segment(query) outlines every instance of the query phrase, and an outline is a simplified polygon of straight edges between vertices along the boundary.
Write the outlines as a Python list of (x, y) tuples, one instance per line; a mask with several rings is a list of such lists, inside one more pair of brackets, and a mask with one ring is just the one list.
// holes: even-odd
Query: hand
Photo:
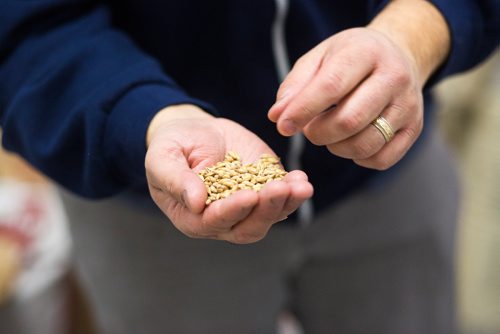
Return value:
[[(420, 134), (423, 126), (423, 108), (422, 87), (429, 76), (446, 57), (449, 47), (449, 32), (442, 16), (433, 5), (425, 1), (396, 1), (391, 2), (367, 28), (357, 28), (344, 31), (330, 37), (299, 59), (280, 87), (276, 102), (269, 112), (268, 117), (277, 124), (278, 131), (286, 137), (300, 131), (314, 144), (326, 146), (331, 153), (349, 159), (362, 166), (377, 169), (387, 169), (401, 159)], [(387, 144), (382, 134), (370, 122), (382, 115), (396, 132), (394, 138)]]
[[(277, 123), (278, 131), (284, 135), (291, 135), (300, 130), (313, 144), (326, 146), (329, 151), (337, 156), (352, 159), (361, 166), (379, 169), (386, 169), (398, 161), (414, 142), (422, 130), (423, 120), (422, 94), (413, 60), (381, 33), (367, 28), (357, 28), (344, 31), (326, 40), (299, 59), (292, 70), (282, 84), (278, 92), (278, 100), (269, 113), (269, 118)], [(392, 141), (387, 144), (381, 133), (370, 123), (379, 116), (385, 117), (396, 133)]]
[(196, 173), (222, 160), (228, 151), (236, 151), (244, 163), (256, 162), (263, 153), (276, 154), (257, 136), (238, 124), (226, 119), (216, 118), (191, 105), (179, 105), (164, 109), (151, 121), (147, 137), (148, 149), (145, 163), (150, 194), (155, 202), (179, 230), (189, 237), (219, 239), (241, 244), (255, 242), (263, 238), (273, 224), (284, 219), (299, 207), (301, 203), (312, 196), (313, 190), (312, 186), (307, 180), (306, 174), (300, 171), (292, 171), (281, 181), (271, 181), (258, 193), (251, 190), (237, 191), (227, 198), (205, 205), (207, 194), (204, 184)]

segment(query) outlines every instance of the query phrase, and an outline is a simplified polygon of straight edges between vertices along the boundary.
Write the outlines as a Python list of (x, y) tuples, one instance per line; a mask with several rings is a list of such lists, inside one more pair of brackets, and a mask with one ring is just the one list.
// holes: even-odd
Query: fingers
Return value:
[(241, 190), (224, 199), (212, 203), (201, 213), (195, 213), (189, 210), (169, 194), (162, 192), (158, 194), (156, 199), (177, 228), (186, 235), (193, 238), (206, 238), (224, 240), (234, 243), (243, 244), (257, 242), (265, 236), (273, 224), (282, 220), (298, 208), (304, 201), (312, 196), (313, 191), (312, 186), (307, 180), (307, 176), (302, 171), (293, 171), (282, 181), (273, 181), (269, 183), (258, 193), (251, 190)]
[(384, 137), (380, 133), (374, 126), (368, 125), (363, 131), (347, 139), (337, 143), (326, 145), (327, 149), (333, 154), (343, 158), (352, 159), (364, 159), (374, 155), (376, 153), (386, 144)]
[(368, 126), (372, 120), (379, 116), (390, 102), (392, 98), (392, 90), (377, 76), (371, 76), (346, 97), (341, 102), (335, 109), (321, 114), (308, 123), (304, 130), (304, 134), (314, 145), (326, 145), (339, 142), (348, 138), (359, 132)]
[(371, 124), (360, 133), (348, 139), (338, 143), (327, 145), (328, 150), (334, 154), (343, 157), (353, 159), (354, 162), (361, 166), (381, 170), (386, 170), (392, 166), (400, 160), (414, 143), (422, 131), (423, 123), (423, 119), (419, 119), (407, 126), (404, 118), (401, 114), (395, 113), (393, 109), (384, 113), (383, 116), (393, 128), (395, 135), (393, 139), (387, 142), (381, 132)]
[(320, 66), (325, 47), (325, 43), (321, 43), (316, 47), (297, 60), (290, 72), (281, 84), (278, 91), (275, 105), (269, 110), (268, 117), (271, 121), (276, 122), (287, 103), (306, 86), (316, 73)]
[[(294, 93), (285, 96), (272, 107), (269, 113), (269, 118), (277, 123), (278, 131), (283, 135), (288, 136), (300, 131), (314, 144), (324, 146), (335, 155), (351, 159), (362, 166), (378, 169), (386, 169), (402, 158), (421, 132), (423, 112), (421, 87), (417, 73), (414, 68), (413, 60), (398, 47), (384, 36), (362, 27), (344, 31), (333, 36), (323, 42), (322, 55), (312, 77), (307, 77), (307, 84), (299, 84), (301, 73), (308, 73), (301, 65), (295, 67), (282, 85)], [(383, 133), (369, 123), (381, 115), (385, 117), (391, 125), (396, 135), (388, 144)], [(294, 90), (293, 86), (300, 87)]]
[[(158, 154), (155, 152), (148, 152), (146, 159), (146, 168), (149, 185), (157, 191), (165, 193), (171, 196), (181, 203), (193, 212), (198, 213), (203, 210), (207, 196), (205, 186), (197, 174), (191, 170), (182, 152), (173, 149), (170, 153)], [(168, 152), (167, 148), (164, 152)]]
[(294, 170), (287, 173), (284, 178), (283, 181), (290, 183), (296, 181), (294, 182), (303, 181), (308, 181), (308, 177), (306, 173), (300, 170)]
[[(363, 130), (353, 136), (339, 142), (327, 144), (327, 148), (331, 153), (344, 158), (353, 159), (366, 159), (374, 155), (386, 145), (387, 145), (383, 135), (376, 127), (371, 124), (367, 124)], [(390, 107), (381, 114), (387, 121), (390, 125), (394, 133), (396, 133), (407, 124), (407, 117), (404, 111), (394, 107)]]
[(320, 67), (316, 72), (315, 76), (310, 80), (308, 84), (285, 105), (281, 104), (281, 107), (276, 107), (277, 111), (273, 111), (273, 114), (279, 114), (277, 121), (277, 127), (279, 132), (283, 135), (289, 136), (294, 134), (301, 129), (313, 119), (321, 113), (339, 102), (370, 74), (373, 68), (374, 64), (369, 58), (364, 61), (358, 61), (353, 64), (351, 51), (340, 51), (336, 54), (327, 53)]
[(304, 201), (312, 196), (313, 192), (313, 187), (307, 180), (307, 176), (302, 171), (293, 171), (282, 181), (274, 181), (269, 183), (258, 193), (259, 197), (258, 203), (253, 209), (249, 215), (233, 226), (231, 230), (218, 237), (236, 244), (243, 244), (256, 242), (265, 237), (272, 225), (284, 219), (298, 208)]
[(283, 217), (286, 217), (298, 209), (303, 202), (312, 197), (313, 193), (313, 186), (308, 182), (303, 182), (291, 181), (291, 193), (287, 201), (284, 206), (283, 211)]
[(284, 182), (274, 181), (267, 184), (259, 193), (259, 202), (250, 215), (238, 224), (226, 235), (225, 239), (231, 242), (239, 244), (243, 244), (256, 242), (264, 238), (271, 226), (281, 218), (283, 207), (290, 193), (290, 186)]
[(391, 167), (401, 159), (415, 142), (422, 130), (423, 123), (419, 123), (419, 125), (416, 129), (410, 128), (405, 128), (398, 131), (393, 139), (379, 150), (377, 153), (365, 159), (353, 159), (356, 164), (365, 167), (380, 170), (385, 170)]
[(230, 196), (224, 199), (216, 201), (209, 205), (203, 214), (201, 225), (201, 228), (208, 233), (215, 233), (220, 234), (229, 232), (234, 225), (245, 219), (259, 202), (259, 196), (255, 191), (249, 190), (241, 190), (234, 193)]

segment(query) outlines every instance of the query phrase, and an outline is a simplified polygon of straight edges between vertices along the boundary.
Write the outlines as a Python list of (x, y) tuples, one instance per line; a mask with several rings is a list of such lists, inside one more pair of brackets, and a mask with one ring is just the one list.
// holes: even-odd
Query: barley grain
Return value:
[(258, 161), (254, 163), (243, 165), (238, 154), (234, 152), (228, 152), (224, 160), (217, 163), (213, 167), (208, 167), (199, 172), (200, 179), (204, 182), (208, 196), (206, 202), (207, 205), (217, 200), (227, 197), (236, 191), (244, 189), (250, 189), (255, 191), (259, 191), (263, 188), (265, 184), (275, 180), (280, 180), (288, 173), (283, 170), (279, 164), (279, 158), (266, 154), (262, 155)]

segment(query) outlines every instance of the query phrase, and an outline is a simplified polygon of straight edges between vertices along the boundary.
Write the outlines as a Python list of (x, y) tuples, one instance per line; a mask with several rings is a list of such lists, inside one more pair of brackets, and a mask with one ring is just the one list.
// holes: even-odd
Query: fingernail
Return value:
[(277, 107), (278, 109), (280, 105), (280, 101), (278, 101), (270, 108), (267, 115), (269, 119), (273, 122), (277, 122), (279, 118), (279, 116), (281, 112), (278, 112)]
[(267, 116), (270, 121), (275, 122), (276, 122), (278, 118), (276, 114), (275, 116), (275, 111), (274, 113), (272, 107), (268, 112)]
[(290, 91), (288, 90), (280, 96), (270, 108), (269, 110), (272, 111), (284, 104), (287, 100), (287, 98), (290, 94), (289, 95)]
[(285, 135), (290, 135), (290, 136), (296, 133), (297, 131), (297, 126), (295, 122), (289, 119), (285, 119), (281, 124), (280, 129), (281, 127), (281, 132)]

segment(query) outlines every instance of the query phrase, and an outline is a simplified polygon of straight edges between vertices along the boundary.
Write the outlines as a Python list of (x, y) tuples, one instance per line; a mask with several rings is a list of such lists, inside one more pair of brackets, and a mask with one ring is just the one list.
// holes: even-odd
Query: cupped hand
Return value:
[(213, 117), (195, 106), (187, 105), (179, 105), (166, 108), (155, 116), (149, 128), (147, 137), (148, 147), (145, 164), (150, 194), (155, 202), (181, 232), (193, 238), (207, 238), (224, 240), (235, 243), (251, 243), (263, 239), (273, 224), (283, 220), (299, 207), (301, 203), (312, 196), (313, 188), (303, 171), (292, 171), (281, 181), (271, 181), (261, 191), (241, 190), (224, 199), (216, 201), (206, 206), (207, 193), (204, 184), (196, 173), (223, 160), (227, 151), (236, 151), (240, 156), (243, 163), (255, 162), (264, 153), (276, 155), (263, 141), (250, 131), (236, 123), (227, 119)]
[[(269, 111), (268, 117), (277, 124), (278, 131), (287, 137), (301, 131), (314, 144), (324, 146), (332, 153), (338, 156), (351, 159), (359, 165), (376, 169), (387, 169), (401, 159), (420, 134), (423, 126), (423, 102), (421, 90), (423, 80), (419, 72), (415, 61), (409, 52), (395, 43), (386, 35), (374, 29), (366, 28), (354, 28), (339, 33), (327, 39), (298, 60), (289, 74), (281, 85), (277, 95), (277, 101)], [(394, 138), (387, 144), (381, 132), (370, 123), (382, 115), (391, 126), (395, 133)]]

